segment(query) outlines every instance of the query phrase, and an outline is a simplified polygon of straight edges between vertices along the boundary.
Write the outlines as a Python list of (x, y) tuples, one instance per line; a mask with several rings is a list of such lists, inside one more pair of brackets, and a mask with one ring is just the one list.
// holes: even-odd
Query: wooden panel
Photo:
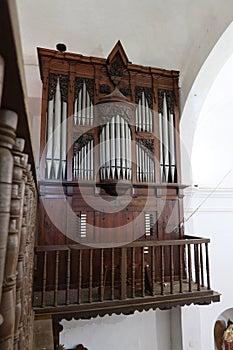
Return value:
[[(66, 243), (66, 237), (64, 233), (66, 232), (66, 217), (64, 212), (64, 208), (61, 202), (60, 205), (57, 198), (53, 199), (44, 199), (47, 209), (45, 209), (42, 201), (39, 202), (39, 208), (38, 213), (39, 219), (38, 242), (39, 245), (57, 245)], [(49, 213), (53, 213), (55, 220), (49, 216)], [(62, 229), (62, 233), (55, 225), (55, 224)]]

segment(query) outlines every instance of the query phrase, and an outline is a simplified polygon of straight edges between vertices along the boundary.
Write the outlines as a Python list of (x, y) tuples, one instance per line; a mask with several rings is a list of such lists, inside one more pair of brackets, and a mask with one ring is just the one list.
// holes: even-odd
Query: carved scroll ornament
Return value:
[(102, 123), (105, 124), (112, 119), (112, 117), (116, 116), (118, 115), (122, 117), (130, 124), (132, 123), (132, 111), (133, 107), (131, 105), (124, 103), (118, 102), (115, 102), (111, 103), (106, 103), (100, 104), (95, 108), (97, 108), (99, 117)]

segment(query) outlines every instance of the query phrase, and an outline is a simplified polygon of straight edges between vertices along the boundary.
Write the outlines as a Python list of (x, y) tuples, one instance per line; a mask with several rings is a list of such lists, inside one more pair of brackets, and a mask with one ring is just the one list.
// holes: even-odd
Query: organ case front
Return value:
[[(54, 245), (75, 243), (102, 248), (108, 246), (121, 246), (136, 240), (170, 240), (184, 238), (182, 225), (183, 215), (182, 191), (184, 187), (181, 183), (179, 145), (179, 119), (178, 72), (136, 65), (130, 62), (119, 41), (106, 59), (84, 56), (67, 52), (62, 53), (52, 50), (39, 48), (38, 53), (43, 86), (41, 136), (40, 215), (38, 241), (38, 245)], [(146, 266), (150, 266), (151, 251), (148, 246), (136, 258), (136, 273), (142, 261)], [(165, 274), (169, 267), (169, 252), (165, 250)], [(98, 273), (98, 262), (101, 258), (101, 250), (94, 258), (96, 263), (94, 272)], [(89, 257), (84, 255), (82, 259), (87, 262), (83, 266), (88, 266)], [(156, 273), (160, 273), (161, 268), (159, 260)], [(178, 267), (178, 262), (174, 261), (174, 272)], [(110, 282), (106, 274), (106, 285)], [(50, 211), (56, 212), (51, 216)]]

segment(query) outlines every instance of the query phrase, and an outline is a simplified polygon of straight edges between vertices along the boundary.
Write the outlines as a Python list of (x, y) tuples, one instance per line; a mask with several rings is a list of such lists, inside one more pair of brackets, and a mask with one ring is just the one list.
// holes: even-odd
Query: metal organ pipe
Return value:
[(114, 180), (116, 172), (116, 167), (115, 150), (115, 118), (113, 117), (111, 121), (111, 142), (110, 140), (111, 148), (111, 167), (112, 177)]
[(99, 163), (100, 169), (100, 175), (102, 179), (103, 177), (103, 129), (100, 133), (99, 146), (99, 153), (100, 165)]
[(163, 108), (162, 113), (159, 113), (160, 145), (160, 163), (161, 177), (162, 181), (169, 182), (176, 182), (176, 170), (175, 137), (175, 128), (174, 115), (169, 109), (167, 103), (167, 97), (164, 91), (163, 98)]
[(66, 173), (66, 150), (67, 146), (66, 142), (67, 132), (67, 104), (68, 103), (64, 102), (62, 104), (62, 115), (61, 134), (61, 156), (62, 166), (61, 164), (62, 172), (62, 177), (64, 180)]
[(78, 96), (78, 125), (82, 125), (81, 124), (82, 116), (81, 118), (82, 112), (82, 89), (81, 89)]
[(85, 80), (79, 92), (77, 97), (74, 102), (74, 124), (77, 125), (93, 125), (93, 104), (86, 85)]
[(170, 113), (169, 134), (170, 140), (170, 156), (171, 174), (172, 182), (174, 182), (176, 181), (175, 177), (176, 167), (175, 146), (175, 131), (174, 118), (174, 114), (172, 113)]
[(101, 179), (121, 179), (119, 178), (130, 180), (132, 171), (131, 164), (131, 132), (129, 126), (121, 116), (115, 115), (102, 129), (100, 136), (100, 159), (101, 163), (100, 172)]
[(115, 151), (116, 157), (116, 165), (117, 177), (119, 180), (120, 176), (120, 156), (121, 158), (120, 149), (120, 119), (119, 115), (117, 115), (115, 121), (116, 119), (116, 132), (115, 147), (116, 153)]
[(48, 101), (47, 123), (47, 138), (46, 161), (46, 169), (47, 171), (46, 176), (49, 180), (51, 175), (52, 161), (53, 155), (52, 157), (53, 147), (53, 115), (54, 99)]
[(128, 123), (125, 123), (126, 129), (126, 133), (127, 137), (126, 144), (128, 144), (128, 146), (126, 146), (126, 150), (128, 150), (127, 155), (127, 179), (130, 180), (131, 180), (132, 176), (132, 167), (131, 163), (132, 155), (132, 150), (131, 135), (131, 131), (127, 124)]
[(154, 161), (152, 156), (152, 152), (143, 148), (137, 140), (136, 145), (136, 156), (137, 174), (136, 178), (138, 182), (149, 182), (154, 181)]
[(164, 159), (164, 167), (165, 177), (165, 181), (168, 182), (169, 168), (169, 142), (168, 123), (168, 113), (167, 106), (166, 95), (164, 92), (163, 105), (163, 141)]
[(53, 143), (54, 157), (53, 162), (55, 175), (55, 179), (58, 179), (59, 175), (60, 159), (60, 128), (59, 128), (61, 120), (61, 96), (59, 79), (58, 79), (55, 96), (55, 111), (54, 120)]
[(125, 172), (126, 168), (125, 163), (125, 142), (126, 138), (125, 133), (125, 126), (124, 119), (122, 118), (120, 118), (121, 134), (121, 163), (122, 175), (122, 179), (125, 179)]
[(149, 107), (148, 101), (146, 97), (145, 92), (143, 91), (140, 99), (139, 100), (138, 105), (136, 109), (136, 130), (139, 131), (143, 131), (152, 132), (153, 130), (153, 123), (152, 112), (150, 108)]
[(164, 167), (163, 150), (163, 138), (162, 119), (163, 117), (161, 113), (159, 113), (159, 130), (160, 146), (160, 171), (161, 181), (163, 181)]
[(145, 95), (143, 91), (142, 96), (142, 130), (145, 131), (146, 129), (146, 120), (145, 105)]
[(111, 123), (107, 122), (106, 127), (106, 138), (105, 142), (106, 158), (106, 163), (107, 177), (109, 180), (110, 176), (110, 148), (109, 150), (110, 146), (110, 141), (109, 134), (110, 124)]
[(93, 180), (94, 178), (94, 158), (93, 154), (94, 146), (94, 140), (91, 140), (90, 145), (90, 180)]
[(85, 113), (86, 111), (85, 112), (86, 106), (86, 85), (84, 81), (82, 91), (82, 125), (85, 125), (85, 121), (86, 117)]
[(66, 169), (66, 159), (67, 125), (66, 121), (67, 119), (67, 102), (62, 101), (62, 97), (60, 87), (59, 77), (58, 76), (56, 87), (55, 95), (53, 99), (48, 101), (47, 118), (47, 134), (46, 157), (46, 179), (57, 179), (65, 177)]
[(73, 175), (74, 173), (74, 179), (85, 180), (93, 180), (94, 174), (94, 159), (93, 154), (94, 148), (93, 150), (94, 145), (94, 141), (95, 140), (91, 139), (80, 149), (74, 154), (73, 165), (74, 163)]

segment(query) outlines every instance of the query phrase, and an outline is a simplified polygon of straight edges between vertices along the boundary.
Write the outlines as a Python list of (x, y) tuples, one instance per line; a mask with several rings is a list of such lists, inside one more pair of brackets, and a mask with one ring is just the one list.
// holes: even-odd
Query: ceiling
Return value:
[(61, 0), (44, 0), (38, 1), (22, 0), (17, 2), (23, 52), (26, 60), (35, 59), (37, 46), (55, 49), (57, 43), (62, 42), (66, 44), (69, 51), (93, 56), (106, 57), (117, 41), (121, 40), (130, 61), (136, 64), (148, 65), (161, 68), (179, 70), (181, 74), (180, 83), (182, 87), (182, 93), (185, 99), (200, 68), (218, 39), (231, 22), (233, 18), (233, 7), (232, 0), (224, 0), (224, 7), (222, 0), (203, 1), (199, 0), (194, 1), (186, 0), (120, 0), (116, 1), (112, 0), (69, 0), (65, 2)]

